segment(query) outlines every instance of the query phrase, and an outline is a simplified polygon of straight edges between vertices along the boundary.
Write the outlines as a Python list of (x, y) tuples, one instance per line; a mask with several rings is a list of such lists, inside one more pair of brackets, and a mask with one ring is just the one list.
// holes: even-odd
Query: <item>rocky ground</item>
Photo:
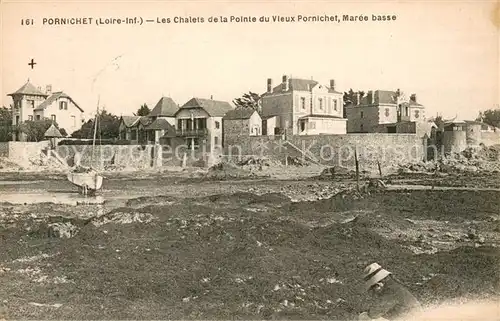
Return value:
[[(389, 191), (377, 188), (357, 193), (353, 179), (316, 178), (284, 181), (266, 178), (237, 180), (226, 177), (220, 181), (204, 173), (170, 175), (114, 176), (107, 180), (104, 195), (110, 199), (103, 205), (82, 206), (56, 205), (50, 203), (18, 205), (3, 203), (0, 207), (0, 309), (7, 319), (168, 319), (313, 319), (354, 318), (365, 306), (367, 299), (361, 288), (360, 275), (365, 264), (376, 261), (395, 273), (425, 304), (458, 298), (498, 298), (500, 294), (500, 191)], [(63, 186), (64, 178), (57, 174), (47, 178), (12, 173), (3, 180), (41, 179), (47, 188)], [(0, 192), (22, 191), (34, 187), (6, 186), (0, 186)], [(124, 191), (136, 196), (121, 200), (111, 197)], [(396, 176), (391, 180), (412, 180), (407, 176)], [(424, 182), (432, 182), (436, 178), (423, 177)], [(477, 177), (475, 181), (478, 185), (484, 179)]]

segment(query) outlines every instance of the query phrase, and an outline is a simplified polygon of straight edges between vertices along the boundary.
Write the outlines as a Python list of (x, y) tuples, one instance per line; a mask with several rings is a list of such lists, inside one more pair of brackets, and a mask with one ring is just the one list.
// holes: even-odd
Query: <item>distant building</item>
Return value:
[(224, 144), (231, 143), (233, 137), (244, 136), (258, 136), (262, 134), (262, 120), (257, 110), (249, 107), (241, 107), (228, 111), (223, 118), (223, 136)]
[[(61, 91), (57, 92), (52, 92), (52, 85), (46, 86), (45, 92), (41, 92), (41, 87), (36, 87), (28, 81), (14, 93), (9, 94), (13, 100), (13, 125), (16, 126), (25, 121), (34, 120), (50, 119), (57, 123), (59, 128), (64, 128), (68, 135), (71, 135), (74, 131), (79, 130), (85, 121), (84, 116), (84, 110), (67, 94)], [(24, 140), (24, 135), (16, 131), (13, 135), (13, 140)]]
[(182, 106), (175, 114), (176, 122), (176, 136), (181, 139), (189, 149), (194, 150), (199, 148), (202, 144), (206, 146), (208, 151), (217, 146), (222, 146), (223, 130), (223, 125), (222, 120), (226, 113), (234, 108), (227, 102), (210, 99), (192, 98)]
[(346, 106), (347, 128), (347, 133), (366, 133), (381, 132), (381, 127), (386, 128), (389, 133), (393, 132), (396, 133), (398, 128), (398, 123), (421, 122), (425, 122), (425, 107), (417, 102), (417, 98), (416, 94), (412, 94), (408, 100), (402, 95), (398, 95), (395, 91), (377, 90), (375, 91), (369, 91), (366, 96), (360, 97), (359, 93), (351, 104)]
[(263, 94), (259, 105), (262, 110), (262, 117), (263, 121), (262, 128), (263, 135), (280, 135), (284, 134), (297, 135), (340, 134), (346, 134), (346, 119), (343, 118), (343, 93), (339, 92), (335, 90), (335, 81), (331, 80), (329, 86), (323, 85), (316, 81), (304, 79), (292, 78), (285, 75), (278, 86), (273, 87), (272, 79), (267, 79), (267, 92)]
[(483, 144), (487, 146), (495, 145), (500, 143), (500, 128), (495, 127), (478, 121), (460, 120), (454, 119), (456, 120), (448, 121), (444, 124), (444, 130), (442, 136), (442, 141), (440, 142), (444, 147), (445, 152), (450, 152), (452, 151), (459, 152), (469, 147), (477, 147)]

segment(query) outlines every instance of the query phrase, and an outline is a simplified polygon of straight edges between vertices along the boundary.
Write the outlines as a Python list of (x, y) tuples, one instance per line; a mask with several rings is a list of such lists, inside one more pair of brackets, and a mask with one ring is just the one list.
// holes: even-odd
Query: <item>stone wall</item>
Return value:
[(237, 143), (239, 139), (242, 139), (238, 137), (248, 137), (250, 134), (250, 124), (249, 119), (232, 119), (228, 120), (223, 120), (224, 134), (223, 146), (224, 145)]
[(195, 151), (191, 151), (184, 148), (171, 148), (167, 146), (155, 145), (101, 145), (95, 146), (94, 153), (91, 145), (61, 145), (55, 149), (60, 158), (72, 166), (75, 153), (78, 152), (81, 154), (81, 165), (86, 166), (93, 166), (100, 169), (113, 165), (117, 167), (123, 167), (133, 169), (142, 169), (154, 167), (160, 167), (183, 166), (184, 153), (186, 157), (185, 165), (193, 167), (204, 167), (210, 165), (211, 160), (208, 153), (203, 148)]
[(42, 156), (41, 155), (43, 150), (49, 147), (50, 143), (49, 141), (33, 142), (24, 142), (12, 141), (8, 143), (8, 156), (11, 161), (22, 166), (31, 164), (31, 162), (35, 162), (41, 160)]
[(289, 136), (286, 141), (281, 139), (277, 136), (245, 137), (235, 144), (229, 145), (224, 148), (224, 154), (233, 158), (246, 155), (253, 155), (272, 158), (283, 162), (288, 157), (296, 157), (306, 160), (330, 166), (339, 165), (352, 168), (355, 164), (355, 150), (360, 163), (360, 168), (369, 171), (377, 168), (378, 161), (383, 166), (395, 165), (400, 162), (411, 161), (419, 161), (425, 159), (424, 144), (423, 139), (414, 134), (383, 134), (355, 134), (339, 135)]
[(487, 146), (496, 145), (500, 144), (500, 131), (496, 131), (498, 132), (481, 132), (480, 144), (481, 143), (482, 143)]

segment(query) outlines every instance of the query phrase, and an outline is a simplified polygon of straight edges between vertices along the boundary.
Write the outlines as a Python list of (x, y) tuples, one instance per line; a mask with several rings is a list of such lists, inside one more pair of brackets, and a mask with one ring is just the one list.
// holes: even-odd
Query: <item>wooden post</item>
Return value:
[(357, 148), (356, 146), (355, 153), (355, 159), (356, 175), (356, 182), (357, 190), (359, 193), (359, 163), (357, 155)]
[(377, 162), (379, 173), (381, 179), (382, 177), (382, 172), (381, 168), (380, 161), (377, 160)]

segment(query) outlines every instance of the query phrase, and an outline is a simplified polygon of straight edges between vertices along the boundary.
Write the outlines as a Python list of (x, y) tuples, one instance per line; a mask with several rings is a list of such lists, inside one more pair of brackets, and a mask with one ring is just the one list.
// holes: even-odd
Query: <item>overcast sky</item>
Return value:
[[(2, 105), (8, 106), (11, 102), (7, 94), (15, 91), (29, 79), (36, 86), (52, 85), (54, 91), (62, 90), (74, 98), (86, 112), (94, 112), (99, 94), (101, 104), (116, 115), (130, 115), (146, 102), (151, 108), (163, 96), (171, 96), (180, 106), (193, 96), (230, 101), (248, 91), (263, 93), (266, 89), (266, 79), (271, 77), (276, 85), (284, 73), (299, 78), (312, 78), (326, 84), (335, 78), (338, 90), (393, 90), (400, 88), (407, 93), (416, 93), (419, 101), (426, 106), (428, 117), (441, 113), (446, 117), (475, 118), (480, 110), (491, 108), (499, 103), (499, 34), (493, 18), (494, 2), (358, 2), (354, 3), (332, 2), (286, 2), (270, 4), (262, 1), (233, 3), (200, 1), (195, 3), (180, 2), (166, 3), (159, 2), (139, 3), (124, 2), (88, 3), (81, 2), (37, 4), (31, 1), (27, 3), (3, 2), (2, 7), (2, 66), (1, 89)], [(211, 16), (251, 16), (300, 15), (359, 15), (386, 14), (398, 16), (396, 22), (332, 23), (174, 24), (45, 26), (41, 25), (43, 17), (80, 17), (105, 18), (135, 16), (154, 20), (158, 17), (197, 16), (207, 18)], [(21, 18), (34, 18), (35, 26), (21, 26)], [(27, 64), (32, 57), (37, 63), (32, 71)]]

